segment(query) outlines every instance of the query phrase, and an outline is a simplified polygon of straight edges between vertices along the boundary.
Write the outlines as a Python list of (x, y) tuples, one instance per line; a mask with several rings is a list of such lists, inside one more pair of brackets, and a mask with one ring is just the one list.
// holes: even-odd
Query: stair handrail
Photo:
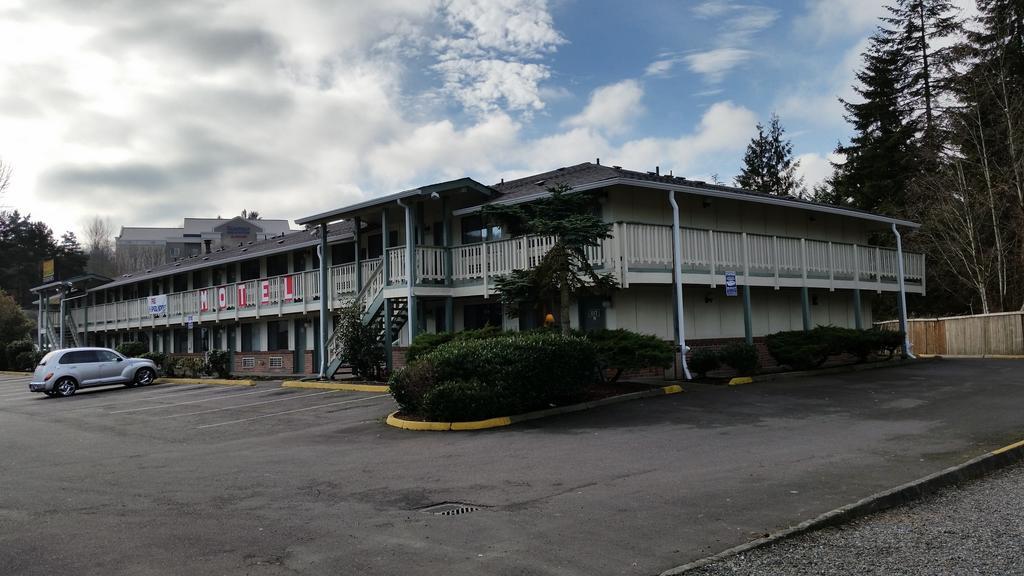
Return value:
[(75, 347), (80, 347), (78, 336), (78, 330), (72, 314), (69, 313), (65, 315), (65, 330), (69, 332), (71, 340)]

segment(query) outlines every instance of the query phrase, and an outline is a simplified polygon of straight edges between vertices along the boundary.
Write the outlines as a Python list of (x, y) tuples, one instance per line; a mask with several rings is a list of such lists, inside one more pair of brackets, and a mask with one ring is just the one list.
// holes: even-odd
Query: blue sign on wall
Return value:
[(737, 291), (736, 272), (732, 271), (725, 271), (725, 286), (726, 296), (737, 296), (738, 292)]

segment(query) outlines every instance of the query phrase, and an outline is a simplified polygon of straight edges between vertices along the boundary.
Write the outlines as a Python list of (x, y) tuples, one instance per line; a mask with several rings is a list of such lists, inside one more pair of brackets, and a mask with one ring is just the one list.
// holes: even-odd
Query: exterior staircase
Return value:
[[(356, 301), (365, 302), (362, 319), (363, 324), (374, 327), (377, 337), (377, 342), (382, 346), (389, 341), (393, 343), (399, 339), (400, 332), (408, 320), (408, 298), (394, 298), (387, 301), (383, 297), (383, 266), (379, 264), (365, 281), (363, 289), (349, 302)], [(354, 377), (352, 368), (348, 361), (344, 345), (339, 336), (336, 324), (327, 345), (328, 359), (327, 378), (332, 379), (336, 377)], [(389, 302), (391, 306), (391, 320), (385, 327), (385, 308)]]
[[(50, 313), (50, 321), (44, 333), (48, 342), (48, 349), (53, 350), (61, 348), (60, 320), (59, 313)], [(64, 332), (63, 336), (63, 347), (81, 347), (79, 339), (77, 327), (74, 320), (70, 314), (66, 314), (63, 328)]]

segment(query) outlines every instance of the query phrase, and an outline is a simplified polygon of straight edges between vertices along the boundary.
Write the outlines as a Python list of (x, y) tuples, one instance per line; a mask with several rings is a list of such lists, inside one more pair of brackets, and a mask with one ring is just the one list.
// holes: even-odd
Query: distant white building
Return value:
[(182, 227), (122, 227), (120, 234), (116, 238), (116, 252), (121, 268), (145, 268), (241, 244), (269, 239), (292, 231), (287, 220), (277, 219), (266, 219), (252, 220), (239, 217), (229, 218), (185, 218)]

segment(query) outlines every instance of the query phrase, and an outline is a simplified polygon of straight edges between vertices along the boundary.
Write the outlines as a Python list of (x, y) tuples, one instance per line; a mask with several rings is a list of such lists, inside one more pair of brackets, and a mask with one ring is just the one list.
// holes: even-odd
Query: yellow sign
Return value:
[(48, 282), (53, 281), (55, 277), (55, 268), (53, 259), (43, 260), (42, 267), (42, 282)]

